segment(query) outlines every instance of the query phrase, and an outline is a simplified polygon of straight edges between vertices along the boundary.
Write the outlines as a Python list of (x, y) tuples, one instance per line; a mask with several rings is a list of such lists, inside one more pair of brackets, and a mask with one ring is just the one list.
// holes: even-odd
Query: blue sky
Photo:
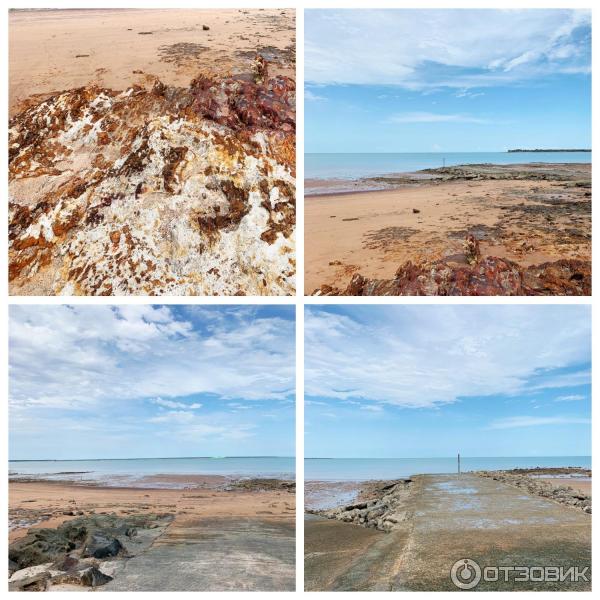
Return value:
[(10, 307), (9, 453), (11, 459), (68, 459), (141, 457), (295, 455), (295, 326), (293, 306), (158, 306), (136, 305), (108, 306), (23, 305)]
[(558, 456), (591, 454), (591, 329), (589, 305), (424, 305), (416, 306), (307, 306), (305, 316), (305, 451), (306, 457), (449, 457), (460, 451), (463, 456)]
[(591, 148), (591, 13), (586, 10), (528, 10), (306, 10), (305, 15), (305, 152), (438, 152), (501, 151), (517, 147)]

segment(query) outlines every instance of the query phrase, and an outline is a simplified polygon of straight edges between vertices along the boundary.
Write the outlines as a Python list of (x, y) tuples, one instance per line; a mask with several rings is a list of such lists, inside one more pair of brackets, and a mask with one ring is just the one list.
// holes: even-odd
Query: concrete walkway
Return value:
[(295, 587), (295, 525), (290, 522), (231, 517), (227, 518), (205, 519), (172, 524), (150, 549), (127, 561), (124, 568), (113, 581), (98, 589), (104, 591), (293, 591)]
[[(309, 557), (320, 556), (320, 564), (327, 564), (327, 558), (342, 549), (331, 539), (327, 540), (326, 527), (331, 521), (306, 521), (305, 540), (308, 557), (305, 566), (307, 588), (331, 589), (362, 590), (366, 589), (411, 590), (458, 590), (450, 578), (451, 567), (461, 559), (475, 560), (481, 568), (503, 566), (583, 567), (591, 565), (591, 518), (583, 512), (540, 497), (527, 495), (520, 490), (493, 480), (468, 474), (459, 475), (429, 475), (416, 477), (408, 506), (409, 516), (402, 529), (387, 534), (366, 530), (364, 534), (354, 534), (356, 548), (361, 550), (338, 561), (328, 580), (319, 573), (319, 562)], [(503, 581), (504, 575), (500, 571), (498, 581), (480, 581), (475, 590), (575, 590), (590, 589), (590, 582), (547, 582), (515, 581), (516, 572), (510, 572), (508, 582)], [(363, 529), (354, 525), (334, 521), (332, 532), (342, 543), (347, 527)]]

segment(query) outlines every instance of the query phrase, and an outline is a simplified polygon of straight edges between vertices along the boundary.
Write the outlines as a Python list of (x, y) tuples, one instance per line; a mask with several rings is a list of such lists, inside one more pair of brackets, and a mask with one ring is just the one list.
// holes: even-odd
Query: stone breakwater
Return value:
[[(479, 471), (474, 473), (482, 477), (487, 477), (505, 484), (522, 489), (532, 495), (540, 496), (582, 510), (586, 513), (591, 514), (592, 510), (592, 503), (591, 496), (574, 489), (568, 485), (568, 479), (565, 479), (565, 485), (558, 485), (548, 482), (538, 476), (543, 475), (550, 475), (554, 473), (552, 469), (549, 474), (546, 470), (521, 470), (517, 469), (512, 471)], [(557, 469), (559, 474), (563, 474), (565, 470)], [(532, 475), (538, 475), (533, 478)]]
[(362, 489), (359, 502), (331, 509), (322, 510), (308, 509), (307, 513), (375, 529), (386, 532), (399, 528), (407, 519), (407, 501), (410, 494), (410, 487), (413, 480), (407, 479), (397, 481), (371, 484)]
[(127, 560), (149, 547), (173, 519), (172, 515), (131, 515), (123, 518), (112, 515), (94, 515), (71, 520), (54, 529), (32, 529), (26, 536), (9, 546), (9, 589), (13, 591), (44, 591), (52, 589), (63, 589), (67, 586), (96, 588), (107, 583), (124, 567)]
[(465, 264), (457, 264), (454, 260), (442, 259), (431, 262), (415, 263), (408, 261), (400, 266), (392, 279), (370, 279), (358, 273), (353, 275), (347, 287), (343, 289), (325, 284), (312, 292), (317, 296), (468, 296), (495, 295), (510, 296), (562, 295), (575, 296), (591, 294), (591, 262), (573, 259), (564, 259), (523, 268), (514, 261), (492, 256), (481, 257), (479, 242), (472, 233), (465, 238)]
[(267, 65), (260, 63), (254, 76), (239, 76), (219, 80), (204, 76), (195, 79), (188, 88), (168, 87), (157, 81), (151, 89), (134, 86), (122, 92), (92, 86), (63, 91), (15, 116), (9, 124), (9, 277), (12, 294), (115, 295), (287, 295), (295, 292), (295, 82), (287, 77), (268, 78)]

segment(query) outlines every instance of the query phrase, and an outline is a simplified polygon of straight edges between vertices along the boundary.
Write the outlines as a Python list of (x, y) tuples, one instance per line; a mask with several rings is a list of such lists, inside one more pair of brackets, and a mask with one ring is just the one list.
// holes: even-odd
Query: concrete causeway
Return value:
[(128, 560), (114, 580), (101, 587), (97, 591), (293, 591), (295, 587), (295, 527), (293, 522), (276, 520), (262, 520), (254, 518), (227, 517), (223, 518), (197, 519), (184, 522), (173, 522), (148, 550)]
[[(491, 479), (469, 474), (456, 475), (425, 475), (416, 477), (407, 506), (407, 518), (399, 529), (385, 533), (351, 524), (311, 517), (305, 523), (305, 589), (339, 590), (458, 590), (450, 576), (452, 565), (462, 559), (471, 559), (481, 567), (488, 576), (498, 573), (498, 581), (487, 581), (483, 575), (475, 590), (585, 590), (591, 588), (591, 571), (586, 571), (588, 582), (580, 580), (576, 582), (520, 581), (514, 579), (523, 571), (499, 570), (494, 567), (526, 566), (549, 567), (591, 567), (591, 517), (578, 509), (565, 506), (541, 497), (525, 494), (522, 490)], [(540, 568), (531, 573), (539, 578)], [(503, 580), (508, 572), (508, 581)]]

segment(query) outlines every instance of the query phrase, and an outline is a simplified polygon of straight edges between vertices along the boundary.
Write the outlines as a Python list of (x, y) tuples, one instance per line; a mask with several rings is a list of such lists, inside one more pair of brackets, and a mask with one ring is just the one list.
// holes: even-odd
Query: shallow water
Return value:
[(479, 164), (483, 163), (504, 164), (547, 163), (591, 163), (591, 153), (581, 152), (552, 152), (530, 153), (486, 152), (462, 153), (365, 153), (361, 154), (345, 153), (305, 153), (305, 179), (353, 179), (401, 173), (408, 173), (422, 169), (465, 164)]
[[(147, 477), (159, 475), (210, 475), (234, 477), (261, 477), (291, 479), (295, 477), (295, 459), (290, 457), (203, 457), (197, 458), (108, 459), (96, 460), (42, 461), (9, 461), (10, 478), (31, 477), (61, 481), (74, 481), (102, 483), (108, 485), (135, 485)], [(166, 482), (158, 487), (181, 487), (181, 482)]]
[[(391, 479), (409, 477), (416, 474), (455, 473), (457, 469), (457, 458), (387, 458), (381, 459), (359, 458), (305, 458), (305, 481), (353, 481), (381, 479)], [(591, 468), (591, 457), (461, 457), (461, 468), (463, 472), (479, 470), (498, 470), (518, 468), (553, 467), (574, 467)]]

